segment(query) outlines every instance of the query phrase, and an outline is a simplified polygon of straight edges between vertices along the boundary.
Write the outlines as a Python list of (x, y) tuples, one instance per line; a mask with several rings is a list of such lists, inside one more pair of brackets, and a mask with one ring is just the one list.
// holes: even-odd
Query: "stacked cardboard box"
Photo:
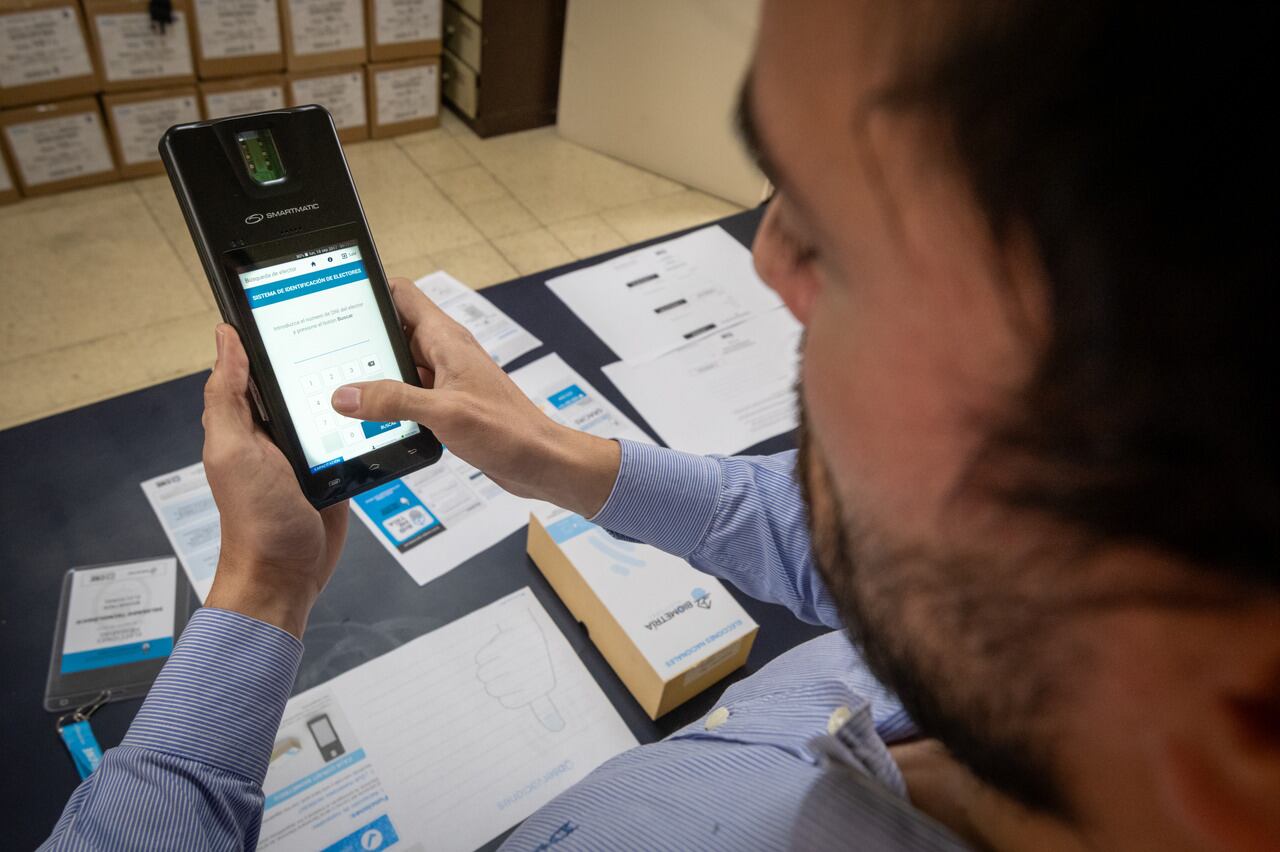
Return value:
[(328, 107), (343, 143), (427, 129), (439, 125), (442, 0), (172, 0), (172, 21), (160, 26), (151, 20), (149, 0), (0, 0), (0, 204), (17, 197), (162, 172), (156, 144), (166, 128), (175, 124), (310, 103)]
[[(331, 110), (343, 141), (370, 136), (381, 137), (436, 127), (439, 123), (439, 88), (438, 55), (440, 50), (441, 0), (280, 0), (285, 32), (285, 62), (290, 80), (291, 106), (315, 101)], [(355, 115), (363, 109), (365, 130), (359, 131)], [(355, 74), (359, 73), (363, 92), (357, 91)]]

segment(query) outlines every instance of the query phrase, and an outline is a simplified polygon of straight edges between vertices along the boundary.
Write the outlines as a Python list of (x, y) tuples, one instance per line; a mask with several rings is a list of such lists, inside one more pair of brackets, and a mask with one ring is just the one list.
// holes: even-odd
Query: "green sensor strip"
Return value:
[(265, 129), (238, 133), (236, 137), (249, 175), (259, 185), (268, 185), (278, 183), (284, 180), (286, 173), (270, 131)]

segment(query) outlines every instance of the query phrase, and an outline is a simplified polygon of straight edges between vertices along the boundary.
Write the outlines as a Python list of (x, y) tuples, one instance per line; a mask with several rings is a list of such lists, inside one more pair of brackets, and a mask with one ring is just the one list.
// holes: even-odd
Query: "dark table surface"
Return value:
[[(0, 457), (7, 475), (0, 497), (0, 559), (4, 588), (0, 595), (0, 640), (3, 644), (3, 803), (7, 848), (33, 848), (47, 835), (79, 779), (42, 703), (62, 576), (72, 566), (145, 558), (173, 552), (138, 483), (200, 460), (202, 389), (208, 373), (200, 373), (1, 432)], [(787, 610), (735, 595), (761, 627), (746, 667), (654, 723), (642, 712), (525, 553), (525, 530), (520, 530), (439, 579), (419, 587), (360, 523), (353, 523), (337, 573), (315, 607), (304, 639), (306, 647), (295, 692), (315, 685), (519, 589), (529, 585), (641, 743), (655, 741), (706, 712), (729, 683), (753, 672), (783, 651), (824, 631), (798, 622)], [(651, 435), (652, 430), (600, 371), (617, 356), (543, 285), (548, 278), (597, 262), (625, 249), (483, 290), (484, 295), (545, 343), (508, 367), (513, 370), (553, 350)], [(93, 716), (93, 728), (104, 749), (119, 743), (141, 702), (135, 699), (105, 706)], [(748, 246), (760, 219), (758, 209), (722, 219), (724, 229)], [(748, 452), (778, 452), (793, 445), (789, 434), (765, 442)]]

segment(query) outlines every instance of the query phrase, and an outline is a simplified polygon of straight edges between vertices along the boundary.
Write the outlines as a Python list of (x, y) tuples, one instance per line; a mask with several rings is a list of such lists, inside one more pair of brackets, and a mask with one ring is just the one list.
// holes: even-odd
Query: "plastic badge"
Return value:
[(102, 757), (102, 751), (90, 726), (89, 717), (108, 700), (109, 692), (103, 692), (98, 698), (73, 712), (60, 717), (57, 723), (57, 730), (69, 752), (81, 779), (87, 778), (98, 766)]

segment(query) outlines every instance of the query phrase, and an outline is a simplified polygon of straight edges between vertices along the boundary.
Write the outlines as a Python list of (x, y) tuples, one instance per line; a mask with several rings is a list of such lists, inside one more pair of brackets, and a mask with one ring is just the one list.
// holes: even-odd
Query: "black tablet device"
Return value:
[(318, 508), (338, 502), (438, 460), (442, 445), (423, 427), (410, 421), (378, 422), (350, 419), (333, 410), (330, 400), (335, 389), (346, 383), (386, 378), (422, 386), (331, 118), (321, 106), (305, 106), (176, 126), (167, 131), (159, 144), (162, 158), (224, 319), (236, 328), (248, 352), (258, 414), (292, 466), (306, 496)]

